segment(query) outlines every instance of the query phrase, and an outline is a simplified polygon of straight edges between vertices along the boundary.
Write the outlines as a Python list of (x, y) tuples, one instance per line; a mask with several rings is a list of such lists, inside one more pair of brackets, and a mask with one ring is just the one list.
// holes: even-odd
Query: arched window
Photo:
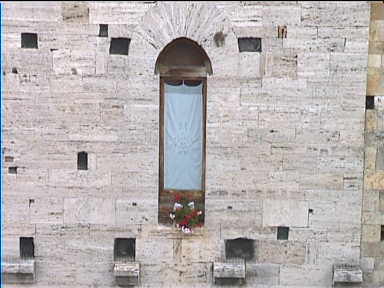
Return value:
[(211, 63), (205, 51), (195, 42), (186, 38), (178, 38), (166, 46), (159, 55), (156, 63), (155, 74), (160, 73), (160, 115), (159, 200), (159, 223), (165, 224), (170, 223), (169, 213), (173, 206), (173, 199), (176, 193), (181, 193), (193, 200), (198, 208), (204, 211), (205, 201), (205, 158), (207, 81), (206, 81), (207, 74), (212, 74)]

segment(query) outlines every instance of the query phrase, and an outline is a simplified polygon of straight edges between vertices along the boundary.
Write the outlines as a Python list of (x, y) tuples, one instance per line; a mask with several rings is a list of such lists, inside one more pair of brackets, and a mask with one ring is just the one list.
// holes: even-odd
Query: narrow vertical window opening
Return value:
[(384, 225), (381, 225), (381, 233), (380, 240), (383, 241), (384, 241)]
[(88, 170), (88, 153), (86, 152), (79, 152), (78, 155), (77, 162), (77, 166), (78, 170)]
[(20, 258), (26, 259), (30, 258), (34, 258), (34, 241), (33, 237), (20, 237), (19, 242), (20, 248), (19, 246), (20, 254)]
[(371, 110), (375, 108), (375, 105), (374, 96), (366, 96), (366, 108), (367, 110)]
[(178, 38), (167, 45), (157, 58), (155, 73), (160, 73), (160, 102), (159, 177), (159, 223), (168, 224), (172, 223), (169, 214), (174, 206), (173, 200), (175, 195), (182, 194), (193, 202), (196, 209), (204, 212), (205, 200), (205, 152), (207, 84), (206, 75), (212, 73), (210, 61), (204, 50), (195, 42), (186, 38)]

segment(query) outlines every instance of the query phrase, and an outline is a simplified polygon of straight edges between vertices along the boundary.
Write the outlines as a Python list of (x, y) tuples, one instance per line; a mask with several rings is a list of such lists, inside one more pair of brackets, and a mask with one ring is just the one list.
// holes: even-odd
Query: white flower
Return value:
[(182, 232), (188, 234), (192, 232), (193, 231), (189, 228), (184, 226), (182, 228)]
[(175, 214), (174, 213), (170, 213), (169, 215), (172, 220), (176, 219), (175, 218)]
[(176, 211), (174, 210), (181, 208), (179, 209), (183, 208), (183, 205), (179, 203), (175, 203), (174, 206), (173, 210)]
[(194, 209), (194, 202), (192, 201), (193, 202), (189, 202), (188, 205), (191, 209)]
[(197, 214), (198, 215), (202, 215), (202, 211), (198, 211)]

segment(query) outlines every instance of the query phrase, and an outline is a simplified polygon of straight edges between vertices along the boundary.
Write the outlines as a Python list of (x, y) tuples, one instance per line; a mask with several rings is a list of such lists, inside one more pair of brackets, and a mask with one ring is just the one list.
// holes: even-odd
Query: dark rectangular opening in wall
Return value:
[(366, 109), (368, 110), (373, 109), (375, 108), (374, 101), (374, 96), (366, 96)]
[(282, 38), (287, 38), (287, 26), (278, 26), (278, 38), (284, 39)]
[(233, 286), (237, 287), (242, 285), (244, 284), (244, 280), (241, 278), (216, 278), (215, 280), (215, 284), (221, 286)]
[(135, 261), (135, 245), (136, 239), (134, 238), (116, 238), (114, 244), (114, 260), (118, 260)]
[(262, 50), (262, 43), (261, 38), (245, 37), (247, 38), (238, 38), (238, 42), (239, 52), (261, 52)]
[(384, 225), (381, 225), (381, 239), (380, 237), (381, 241), (384, 241)]
[(14, 157), (12, 156), (6, 156), (4, 158), (6, 163), (7, 162), (13, 162), (14, 161)]
[(109, 53), (111, 54), (120, 55), (128, 55), (129, 47), (131, 39), (127, 38), (111, 38)]
[(88, 170), (88, 156), (87, 152), (80, 152), (78, 153), (77, 164), (78, 170)]
[(99, 27), (99, 37), (108, 37), (108, 24), (100, 24)]
[(254, 258), (254, 240), (245, 238), (236, 238), (238, 239), (225, 240), (225, 255), (227, 259), (234, 258), (241, 258), (246, 260), (250, 260)]
[(35, 33), (21, 33), (21, 48), (38, 48), (38, 41), (37, 34)]
[(11, 166), (13, 167), (8, 167), (8, 173), (11, 174), (17, 174), (17, 168), (19, 167)]
[(289, 227), (284, 227), (280, 226), (279, 228), (278, 226), (277, 233), (277, 240), (288, 240), (289, 236)]
[(20, 237), (19, 242), (20, 248), (19, 246), (20, 252), (20, 258), (34, 258), (34, 241), (33, 237)]

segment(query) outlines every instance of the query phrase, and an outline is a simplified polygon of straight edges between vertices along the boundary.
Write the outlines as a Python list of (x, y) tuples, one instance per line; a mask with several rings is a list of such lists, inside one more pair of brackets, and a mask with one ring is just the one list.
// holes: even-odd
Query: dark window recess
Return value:
[(14, 166), (12, 167), (8, 167), (8, 173), (11, 174), (17, 174), (17, 168), (19, 168)]
[(99, 37), (108, 37), (108, 24), (100, 24), (99, 27)]
[(216, 47), (220, 47), (224, 46), (225, 42), (226, 35), (223, 32), (219, 31), (221, 32), (217, 32), (214, 36), (214, 41), (216, 45)]
[(242, 238), (236, 238), (238, 239), (226, 240), (225, 241), (225, 254), (227, 259), (234, 258), (242, 258), (246, 260), (250, 260), (254, 258), (254, 240), (250, 239)]
[(21, 33), (21, 48), (38, 48), (38, 41), (37, 34), (35, 33)]
[(12, 156), (5, 156), (4, 158), (5, 162), (13, 162), (14, 161), (14, 157)]
[(381, 225), (381, 238), (380, 236), (381, 241), (384, 241), (384, 225)]
[(277, 240), (288, 240), (289, 236), (289, 227), (278, 227), (277, 232)]
[(134, 238), (116, 238), (114, 244), (114, 260), (125, 260), (134, 261), (135, 259), (135, 245), (136, 239)]
[(278, 26), (278, 38), (287, 38), (287, 26)]
[(262, 51), (262, 47), (261, 38), (254, 38), (248, 37), (250, 38), (238, 38), (238, 42), (239, 52), (260, 52)]
[(14, 74), (18, 74), (18, 72), (17, 68), (13, 67), (12, 70), (13, 75)]
[(34, 258), (34, 241), (33, 237), (20, 237), (19, 241), (20, 247), (19, 246), (20, 252), (20, 257), (23, 258)]
[(216, 278), (215, 280), (215, 284), (221, 286), (240, 286), (244, 284), (244, 279), (240, 278)]
[(80, 152), (78, 153), (77, 164), (78, 170), (88, 170), (88, 156), (87, 152)]
[(124, 55), (128, 55), (129, 47), (131, 39), (127, 38), (111, 38), (109, 53), (111, 54)]
[(367, 111), (369, 109), (373, 109), (375, 108), (374, 101), (374, 96), (366, 96), (366, 107)]

